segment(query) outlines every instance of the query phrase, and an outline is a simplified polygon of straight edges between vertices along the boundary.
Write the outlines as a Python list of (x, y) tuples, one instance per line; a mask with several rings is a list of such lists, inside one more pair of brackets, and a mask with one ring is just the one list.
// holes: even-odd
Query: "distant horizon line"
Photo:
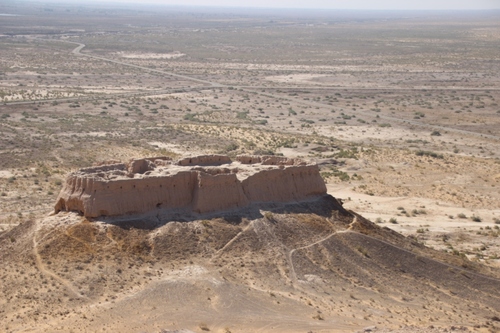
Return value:
[(326, 10), (330, 11), (334, 10), (339, 11), (362, 11), (366, 12), (370, 11), (375, 12), (387, 11), (430, 12), (465, 12), (472, 11), (476, 12), (483, 11), (500, 11), (500, 4), (495, 8), (356, 8), (334, 7), (321, 6), (315, 7), (285, 7), (280, 5), (274, 6), (264, 6), (260, 5), (252, 6), (244, 5), (208, 4), (180, 4), (164, 3), (153, 0), (142, 2), (144, 1), (132, 0), (107, 0), (103, 1), (97, 0), (88, 0), (84, 2), (72, 0), (17, 0), (20, 2), (32, 2), (48, 4), (48, 3), (57, 4), (79, 5), (83, 6), (94, 5), (142, 6), (146, 5), (149, 6), (174, 7), (179, 8), (207, 8), (214, 9), (218, 8), (233, 9), (275, 10)]

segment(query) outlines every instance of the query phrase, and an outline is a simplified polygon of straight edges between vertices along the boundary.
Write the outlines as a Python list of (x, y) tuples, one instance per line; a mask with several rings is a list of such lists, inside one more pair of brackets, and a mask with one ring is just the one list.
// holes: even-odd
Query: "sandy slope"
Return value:
[(345, 211), (330, 196), (320, 200), (296, 205), (267, 207), (264, 211), (255, 209), (205, 219), (195, 218), (182, 222), (170, 220), (101, 221), (89, 222), (74, 214), (60, 214), (40, 220), (24, 223), (1, 236), (1, 258), (5, 268), (2, 278), (0, 310), (4, 318), (1, 323), (3, 331), (66, 332), (118, 331), (123, 332), (159, 332), (163, 330), (188, 329), (194, 332), (210, 331), (217, 332), (351, 332), (375, 325), (381, 330), (415, 325), (419, 327), (442, 327), (457, 326), (494, 328), (500, 293), (500, 272), (465, 259), (429, 249), (414, 241)]

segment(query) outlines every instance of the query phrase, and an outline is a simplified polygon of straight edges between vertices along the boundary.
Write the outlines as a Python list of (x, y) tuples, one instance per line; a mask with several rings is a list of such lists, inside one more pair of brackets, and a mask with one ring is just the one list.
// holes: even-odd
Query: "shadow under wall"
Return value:
[(231, 224), (237, 225), (241, 223), (244, 219), (249, 220), (263, 218), (262, 210), (277, 214), (314, 214), (329, 218), (333, 216), (341, 221), (345, 220), (346, 224), (351, 222), (353, 215), (349, 211), (345, 210), (340, 202), (332, 196), (327, 194), (323, 196), (299, 202), (277, 203), (254, 203), (246, 207), (238, 209), (223, 211), (201, 214), (183, 211), (167, 211), (160, 208), (145, 215), (137, 216), (106, 217), (90, 219), (90, 221), (100, 222), (117, 226), (124, 229), (132, 229), (153, 230), (163, 226), (171, 222), (190, 222), (198, 220), (208, 219), (221, 218)]

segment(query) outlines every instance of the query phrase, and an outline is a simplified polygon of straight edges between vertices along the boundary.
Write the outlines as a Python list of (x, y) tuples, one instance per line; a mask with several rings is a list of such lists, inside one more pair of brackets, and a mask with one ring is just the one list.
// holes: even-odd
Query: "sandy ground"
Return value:
[[(328, 187), (329, 193), (344, 200), (344, 207), (359, 213), (372, 221), (377, 221), (378, 225), (387, 227), (407, 236), (415, 236), (428, 246), (440, 250), (456, 249), (467, 254), (471, 260), (478, 260), (494, 267), (500, 267), (500, 258), (496, 257), (500, 250), (497, 233), (488, 236), (488, 230), (498, 231), (499, 224), (494, 223), (492, 219), (500, 217), (500, 209), (469, 209), (446, 202), (424, 198), (408, 197), (383, 197), (361, 194), (343, 186), (331, 183)], [(401, 213), (401, 207), (408, 210), (413, 209), (424, 210), (426, 214), (419, 214), (409, 217)], [(475, 222), (470, 220), (471, 216), (481, 216), (483, 220), (488, 222)], [(456, 214), (463, 214), (469, 218), (459, 218)], [(392, 223), (390, 219), (396, 219), (397, 223)], [(443, 236), (447, 237), (446, 241), (442, 240)], [(446, 244), (447, 240), (451, 244)]]
[(162, 54), (154, 53), (135, 53), (117, 52), (116, 54), (120, 57), (127, 59), (172, 59), (179, 58), (185, 56), (185, 54), (179, 53), (181, 52), (171, 53), (166, 53)]
[[(282, 154), (291, 157), (301, 157), (319, 163), (330, 194), (344, 200), (345, 207), (438, 251), (492, 267), (499, 267), (500, 171), (500, 92), (499, 69), (495, 61), (498, 48), (498, 20), (488, 17), (470, 23), (448, 24), (433, 22), (450, 34), (429, 40), (428, 22), (398, 22), (368, 21), (363, 24), (318, 25), (305, 35), (302, 24), (290, 25), (287, 29), (266, 27), (276, 40), (294, 40), (293, 49), (283, 44), (275, 55), (270, 48), (255, 49), (254, 39), (261, 42), (263, 30), (242, 28), (249, 39), (234, 38), (233, 29), (210, 31), (224, 43), (202, 44), (185, 30), (165, 26), (163, 17), (156, 28), (150, 20), (138, 22), (152, 28), (149, 32), (125, 30), (112, 35), (93, 30), (95, 25), (82, 21), (86, 34), (65, 39), (88, 43), (83, 51), (134, 65), (128, 66), (70, 54), (74, 45), (8, 37), (1, 38), (2, 60), (0, 87), (0, 235), (23, 223), (40, 220), (50, 213), (67, 172), (99, 162), (157, 155), (175, 156), (208, 153)], [(27, 314), (27, 304), (17, 303), (9, 319), (15, 321), (15, 315), (40, 318), (29, 327), (49, 331), (65, 331), (65, 322), (77, 325), (80, 331), (112, 330), (109, 325), (131, 325), (122, 314), (138, 312), (134, 307), (148, 308), (148, 314), (136, 314), (138, 322), (155, 321), (166, 307), (170, 319), (161, 322), (166, 326), (132, 327), (134, 331), (159, 332), (165, 328), (237, 333), (238, 327), (225, 327), (216, 314), (232, 309), (231, 297), (219, 299), (210, 293), (225, 288), (251, 310), (240, 314), (245, 325), (265, 331), (294, 329), (295, 316), (310, 319), (318, 326), (296, 327), (308, 332), (328, 332), (329, 324), (347, 332), (376, 325), (382, 333), (386, 326), (406, 332), (455, 330), (481, 316), (460, 306), (460, 299), (443, 308), (432, 292), (419, 299), (419, 291), (403, 292), (386, 297), (353, 279), (348, 285), (321, 289), (343, 302), (332, 306), (326, 320), (319, 320), (317, 309), (325, 295), (311, 291), (320, 286), (316, 269), (304, 271), (303, 284), (311, 283), (310, 295), (317, 301), (308, 306), (305, 294), (288, 295), (289, 290), (276, 288), (276, 299), (268, 293), (275, 285), (261, 285), (253, 273), (242, 268), (236, 256), (225, 264), (239, 268), (244, 286), (228, 282), (222, 268), (206, 266), (203, 260), (179, 263), (157, 279), (147, 274), (162, 267), (145, 265), (127, 280), (110, 282), (107, 291), (88, 308), (60, 314)], [(64, 289), (68, 284), (46, 274), (43, 295), (51, 295)], [(12, 266), (10, 281), (39, 276), (41, 271), (27, 261), (23, 275)], [(105, 258), (114, 270), (103, 274), (95, 265), (88, 269), (104, 280), (116, 278), (116, 261)], [(179, 289), (178, 293), (152, 304), (150, 296), (161, 291)], [(273, 314), (290, 311), (283, 321), (256, 322), (255, 316), (272, 319)], [(185, 75), (181, 78), (147, 71), (132, 66), (148, 67)], [(137, 49), (122, 43), (124, 37), (145, 42)], [(474, 329), (481, 332), (495, 331), (481, 320)], [(163, 37), (170, 50), (159, 50), (158, 35)], [(31, 103), (19, 105), (5, 103), (15, 97)], [(56, 99), (79, 95), (86, 98), (70, 102)], [(379, 33), (397, 26), (397, 37)], [(187, 294), (197, 299), (199, 304), (184, 304)], [(194, 306), (200, 317), (194, 325), (191, 318)], [(255, 229), (266, 243), (265, 227)], [(468, 46), (458, 53), (454, 47), (462, 42)], [(183, 27), (191, 20), (170, 21)], [(330, 262), (312, 250), (311, 256)], [(440, 297), (455, 297), (441, 289)], [(435, 318), (433, 311), (441, 311), (443, 319)], [(119, 285), (128, 285), (131, 292), (122, 291)], [(139, 283), (149, 283), (152, 289), (141, 288)], [(61, 302), (71, 302), (61, 291)], [(82, 242), (74, 239), (63, 248)], [(74, 268), (74, 276), (86, 271)], [(93, 249), (88, 243), (79, 251)], [(66, 318), (61, 322), (53, 318), (58, 315)], [(79, 284), (88, 293), (88, 283)], [(465, 41), (458, 36), (475, 36)], [(60, 21), (51, 19), (45, 27)], [(81, 265), (91, 259), (81, 257)], [(341, 39), (329, 42), (331, 35)], [(50, 266), (42, 255), (40, 262)], [(354, 42), (363, 41), (359, 50)], [(189, 77), (207, 81), (194, 82)], [(71, 216), (66, 222), (76, 223)], [(323, 253), (336, 253), (328, 248)]]
[[(246, 214), (239, 224), (219, 218), (167, 223), (151, 230), (139, 228), (137, 222), (106, 219), (90, 222), (73, 213), (63, 213), (21, 225), (2, 239), (2, 257), (7, 268), (3, 275), (3, 297), (0, 308), (5, 314), (2, 324), (5, 330), (29, 329), (35, 332), (63, 332), (70, 326), (74, 332), (117, 330), (124, 332), (159, 332), (163, 329), (188, 329), (192, 331), (239, 332), (271, 331), (284, 332), (352, 332), (373, 330), (407, 332), (419, 332), (419, 328), (437, 327), (436, 332), (455, 326), (479, 332), (496, 326), (487, 319), (494, 316), (497, 306), (495, 300), (498, 290), (495, 278), (486, 278), (474, 270), (483, 268), (473, 265), (467, 271), (460, 267), (466, 263), (459, 257), (440, 253), (414, 245), (411, 239), (395, 237), (390, 231), (375, 228), (368, 222), (338, 212), (333, 201), (308, 202), (315, 214), (306, 213), (304, 203), (296, 214), (292, 206), (281, 208), (275, 205), (270, 212), (259, 207), (260, 215)], [(27, 282), (22, 288), (13, 288), (19, 278)], [(473, 304), (474, 311), (466, 311)]]

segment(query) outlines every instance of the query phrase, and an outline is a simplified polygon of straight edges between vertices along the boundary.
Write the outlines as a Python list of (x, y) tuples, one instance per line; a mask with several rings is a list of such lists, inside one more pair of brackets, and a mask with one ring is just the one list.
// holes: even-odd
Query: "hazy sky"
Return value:
[[(306, 0), (253, 0), (249, 1), (233, 0), (129, 0), (107, 0), (114, 2), (131, 3), (158, 3), (170, 5), (220, 6), (243, 7), (262, 7), (285, 8), (319, 8), (342, 9), (359, 9), (364, 10), (368, 9), (383, 10), (423, 10), (427, 9), (438, 10), (456, 10), (479, 9), (500, 9), (500, 0)], [(69, 2), (82, 2), (82, 0), (66, 0)]]

